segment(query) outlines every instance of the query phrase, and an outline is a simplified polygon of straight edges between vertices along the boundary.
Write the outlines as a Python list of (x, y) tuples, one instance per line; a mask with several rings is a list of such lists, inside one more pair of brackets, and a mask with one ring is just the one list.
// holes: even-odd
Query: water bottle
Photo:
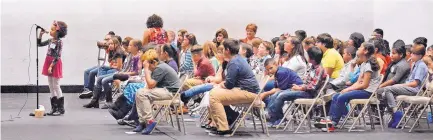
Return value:
[(427, 110), (427, 119), (428, 123), (433, 123), (432, 114), (430, 107), (428, 107)]

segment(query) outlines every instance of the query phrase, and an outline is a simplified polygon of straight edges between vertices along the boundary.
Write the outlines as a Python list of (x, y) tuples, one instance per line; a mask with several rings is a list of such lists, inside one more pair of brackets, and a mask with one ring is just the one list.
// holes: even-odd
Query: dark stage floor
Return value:
[[(16, 118), (12, 121), (7, 121), (11, 116), (15, 117), (26, 100), (26, 94), (9, 94), (1, 93), (1, 139), (4, 140), (122, 140), (126, 139), (135, 140), (150, 139), (148, 140), (156, 139), (160, 140), (179, 139), (189, 140), (194, 139), (219, 139), (222, 137), (211, 137), (201, 129), (197, 127), (195, 122), (186, 122), (187, 135), (184, 135), (169, 125), (165, 123), (157, 128), (161, 131), (156, 130), (151, 136), (146, 136), (138, 134), (131, 135), (124, 132), (133, 130), (129, 126), (118, 126), (116, 122), (106, 110), (98, 109), (85, 109), (81, 105), (90, 101), (78, 99), (78, 94), (65, 94), (66, 102), (66, 115), (58, 117), (47, 117), (40, 119), (27, 116), (35, 108), (36, 100), (36, 94), (29, 94), (28, 102), (20, 114), (20, 118)], [(270, 129), (270, 138), (261, 133), (252, 132), (252, 127), (240, 129), (243, 133), (227, 139), (292, 139), (296, 140), (303, 139), (332, 140), (330, 139), (349, 140), (363, 140), (367, 139), (376, 140), (382, 139), (397, 140), (433, 140), (433, 131), (429, 131), (410, 133), (406, 131), (385, 129), (385, 132), (379, 129), (362, 132), (336, 132), (329, 134), (321, 132), (315, 132), (308, 134), (294, 134), (291, 132), (283, 132), (280, 130)], [(49, 107), (49, 94), (40, 94), (40, 104)], [(186, 116), (190, 121), (192, 118)]]

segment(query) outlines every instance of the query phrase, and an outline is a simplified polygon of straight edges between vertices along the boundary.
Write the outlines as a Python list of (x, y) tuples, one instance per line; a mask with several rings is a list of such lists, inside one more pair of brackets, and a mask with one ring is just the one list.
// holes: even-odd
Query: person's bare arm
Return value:
[(326, 73), (326, 74), (331, 75), (332, 75), (332, 74), (334, 70), (334, 68), (331, 68), (327, 67), (329, 68), (324, 68)]
[(146, 30), (145, 30), (143, 34), (143, 38), (142, 43), (143, 47), (149, 43), (150, 33), (149, 29), (148, 29)]

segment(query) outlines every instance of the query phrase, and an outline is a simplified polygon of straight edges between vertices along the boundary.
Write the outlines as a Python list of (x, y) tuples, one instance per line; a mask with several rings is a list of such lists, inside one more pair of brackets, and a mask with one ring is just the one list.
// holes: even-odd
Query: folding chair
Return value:
[[(358, 115), (353, 122), (348, 131), (351, 132), (355, 125), (358, 120), (359, 122), (360, 117), (362, 117), (364, 124), (364, 128), (366, 127), (365, 116), (365, 114), (368, 108), (368, 114), (370, 119), (370, 123), (373, 129), (374, 129), (374, 119), (372, 119), (372, 115), (373, 115), (371, 108), (371, 105), (376, 105), (377, 109), (377, 112), (379, 116), (379, 119), (382, 131), (383, 131), (383, 123), (382, 118), (379, 107), (380, 102), (377, 98), (377, 90), (379, 87), (379, 85), (378, 84), (376, 88), (375, 86), (375, 90), (368, 99), (354, 99), (349, 102), (350, 106), (350, 110), (343, 121), (342, 125), (338, 128), (342, 129), (345, 125), (346, 124), (348, 119), (353, 118), (352, 115), (354, 116), (355, 111), (357, 110), (357, 106), (363, 106), (361, 110)], [(382, 81), (384, 76), (382, 75), (380, 75), (380, 81)]]
[[(402, 109), (402, 103), (404, 102), (408, 103), (410, 98), (407, 97), (411, 97), (413, 96), (404, 95), (400, 95), (396, 97), (397, 103), (397, 109), (401, 109), (402, 110), (406, 113), (408, 111), (404, 111), (404, 109)], [(425, 79), (422, 83), (420, 89), (420, 91), (414, 96), (422, 96), (426, 93), (423, 90), (423, 89), (426, 85), (428, 78), (425, 78)], [(388, 119), (387, 117), (388, 123), (392, 120), (391, 119), (392, 115), (389, 115)], [(430, 74), (428, 72), (427, 77), (429, 77)]]
[(257, 109), (259, 112), (258, 116), (261, 123), (263, 133), (267, 134), (267, 136), (269, 136), (269, 132), (267, 127), (266, 124), (266, 119), (264, 111), (265, 103), (262, 101), (261, 100), (259, 96), (263, 90), (263, 89), (268, 81), (269, 80), (269, 76), (257, 75), (259, 76), (256, 75), (257, 80), (258, 78), (260, 90), (258, 94), (252, 103), (248, 104), (237, 104), (232, 106), (234, 106), (239, 109), (240, 109), (240, 114), (231, 126), (232, 129), (230, 130), (233, 130), (231, 136), (233, 136), (241, 124), (244, 121), (247, 114), (251, 114), (253, 122), (254, 128), (256, 128), (256, 124), (254, 120), (254, 116), (252, 112), (252, 109)]
[[(402, 127), (403, 130), (407, 124), (410, 120), (416, 116), (413, 112), (417, 111), (419, 111), (417, 116), (409, 131), (410, 133), (419, 122), (419, 120), (424, 113), (428, 114), (426, 112), (426, 111), (429, 106), (430, 110), (431, 111), (432, 111), (433, 99), (433, 95), (430, 90), (426, 90), (427, 96), (419, 96), (407, 97), (409, 98), (407, 103), (410, 103), (411, 105), (415, 105), (415, 107), (414, 111), (409, 115), (407, 120), (405, 122)], [(428, 128), (430, 128), (429, 123), (428, 121), (427, 124)], [(421, 111), (418, 110), (419, 107), (422, 107)], [(405, 117), (404, 115), (403, 117)], [(401, 121), (400, 122), (401, 124)]]
[[(175, 111), (180, 110), (181, 110), (181, 115), (180, 113), (184, 135), (186, 135), (185, 123), (183, 115), (183, 109), (182, 111), (183, 104), (180, 99), (180, 93), (179, 93), (181, 89), (179, 87), (179, 89), (174, 95), (172, 99), (168, 100), (159, 100), (153, 101), (153, 105), (159, 106), (158, 107), (157, 111), (154, 115), (155, 120), (157, 118), (157, 123), (158, 125), (162, 118), (166, 117), (170, 117), (170, 120), (173, 127), (174, 127), (173, 122), (173, 121), (171, 118), (171, 110), (170, 106), (173, 106), (175, 110)], [(181, 133), (182, 131), (179, 119), (179, 115), (177, 112), (175, 113), (177, 122), (178, 129)], [(181, 88), (185, 83), (183, 80), (182, 83)], [(186, 75), (186, 78), (190, 77), (188, 76), (190, 75)], [(159, 117), (157, 116), (161, 115), (161, 117)]]
[[(300, 114), (298, 116), (303, 116), (300, 122), (294, 133), (298, 133), (299, 130), (306, 120), (308, 121), (308, 126), (311, 131), (311, 119), (310, 115), (313, 111), (313, 107), (314, 108), (318, 105), (322, 105), (322, 111), (324, 112), (324, 116), (328, 116), (326, 114), (326, 110), (325, 106), (326, 102), (325, 103), (323, 99), (324, 93), (324, 89), (329, 81), (329, 75), (327, 75), (325, 81), (321, 87), (319, 89), (317, 95), (314, 99), (298, 99), (294, 100), (287, 110), (284, 117), (282, 118), (289, 118), (283, 130), (284, 132), (292, 122), (292, 119), (294, 124), (294, 116), (297, 116), (296, 114)], [(293, 116), (291, 117), (287, 116), (289, 115)], [(278, 124), (281, 125), (281, 124), (282, 123)]]

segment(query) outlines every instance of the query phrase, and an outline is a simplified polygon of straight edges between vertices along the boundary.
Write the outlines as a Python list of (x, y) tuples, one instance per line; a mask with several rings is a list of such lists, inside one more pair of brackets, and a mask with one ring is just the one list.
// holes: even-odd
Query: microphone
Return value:
[(37, 29), (41, 29), (41, 32), (48, 33), (44, 28), (36, 24), (33, 25), (35, 25)]

